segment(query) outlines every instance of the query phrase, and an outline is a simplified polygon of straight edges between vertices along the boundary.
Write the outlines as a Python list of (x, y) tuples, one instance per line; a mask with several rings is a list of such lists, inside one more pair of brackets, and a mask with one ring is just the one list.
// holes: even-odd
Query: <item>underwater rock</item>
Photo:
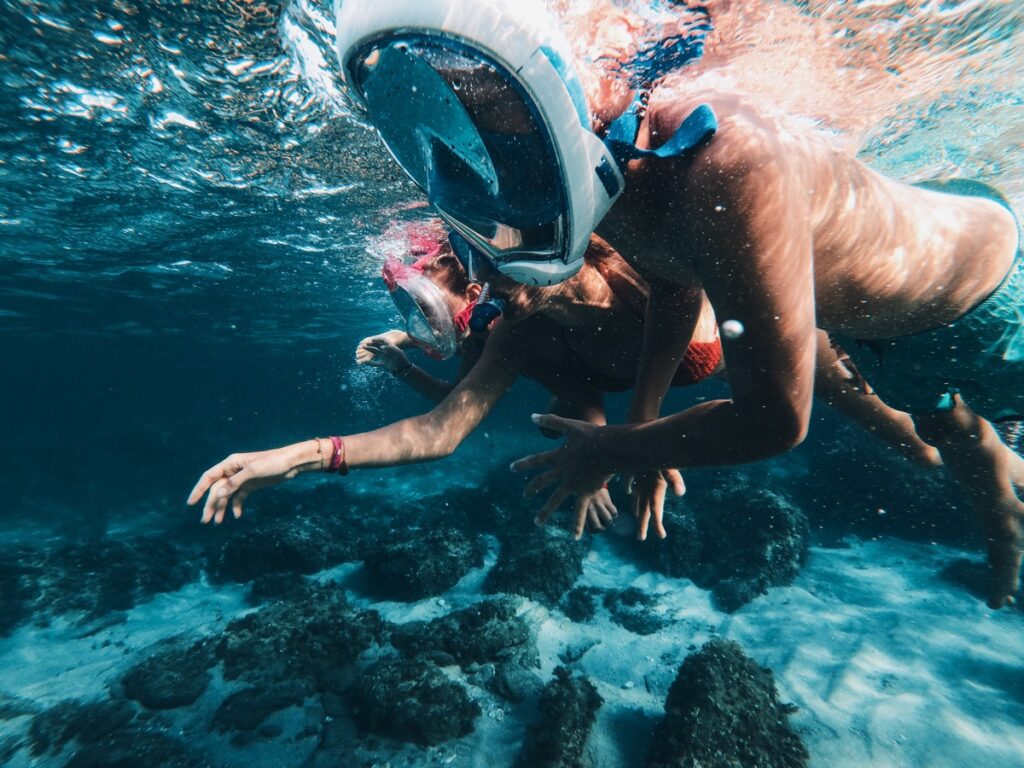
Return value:
[(415, 743), (427, 747), (472, 733), (476, 718), (481, 714), (480, 706), (470, 700), (464, 687), (450, 680), (437, 665), (423, 658), (383, 660), (374, 664), (365, 671), (354, 694), (355, 703), (354, 716), (360, 729), (402, 741)]
[(536, 695), (542, 686), (542, 680), (536, 673), (525, 668), (521, 664), (509, 662), (501, 664), (496, 667), (494, 676), (485, 685), (486, 689), (495, 695), (512, 703), (518, 703)]
[(612, 621), (630, 631), (640, 635), (649, 635), (659, 631), (669, 624), (671, 620), (656, 613), (653, 609), (657, 602), (657, 598), (636, 587), (632, 587), (619, 591), (611, 591), (606, 594), (603, 601), (604, 605), (609, 611)]
[(454, 529), (435, 529), (427, 532), (413, 532), (405, 541), (387, 542), (377, 547), (365, 556), (364, 567), (373, 591), (386, 599), (414, 601), (441, 594), (452, 587), (471, 570), (483, 566), (485, 549), (478, 536)]
[(538, 718), (530, 727), (523, 750), (516, 764), (520, 768), (579, 768), (584, 765), (583, 754), (587, 739), (596, 720), (596, 712), (604, 702), (596, 688), (586, 677), (574, 676), (564, 667), (559, 666), (554, 673), (554, 679), (545, 686), (540, 698)]
[(125, 695), (148, 709), (158, 710), (171, 709), (192, 704), (201, 696), (208, 686), (211, 679), (209, 669), (215, 663), (208, 643), (200, 641), (190, 648), (184, 648), (176, 641), (158, 644), (160, 649), (130, 669), (120, 680)]
[(649, 535), (647, 540), (633, 542), (632, 546), (649, 565), (657, 571), (673, 578), (691, 578), (700, 565), (703, 546), (703, 538), (692, 511), (684, 500), (669, 496), (665, 502), (665, 512), (663, 520), (667, 535), (665, 539), (661, 539), (654, 535)]
[(361, 611), (348, 606), (342, 588), (332, 583), (310, 583), (284, 599), (274, 602), (259, 610), (233, 620), (226, 626), (214, 647), (214, 656), (223, 663), (223, 673), (226, 680), (242, 680), (258, 686), (279, 683), (295, 683), (304, 693), (345, 690), (351, 683), (351, 665), (361, 653), (382, 637), (383, 623), (376, 611)]
[(102, 700), (83, 703), (76, 700), (66, 700), (32, 718), (28, 731), (28, 744), (32, 756), (38, 757), (46, 753), (58, 754), (67, 743), (74, 739), (83, 744), (99, 741), (126, 727), (134, 717), (133, 708), (123, 701)]
[(571, 620), (577, 623), (585, 623), (591, 621), (596, 614), (597, 608), (596, 596), (600, 594), (601, 590), (590, 587), (575, 587), (566, 594), (560, 604), (563, 613)]
[(408, 655), (431, 654), (434, 659), (444, 664), (456, 663), (463, 666), (474, 663), (499, 662), (511, 662), (524, 666), (537, 666), (539, 662), (533, 634), (527, 624), (517, 613), (519, 600), (505, 597), (487, 600), (428, 622), (416, 621), (394, 626), (391, 633), (391, 641), (394, 646)]
[(739, 766), (756, 766), (760, 768), (799, 768), (808, 764), (809, 756), (804, 744), (789, 724), (788, 717), (796, 708), (779, 703), (772, 671), (758, 666), (735, 642), (717, 639), (709, 642), (698, 652), (687, 657), (669, 691), (665, 706), (666, 713), (654, 736), (652, 749), (647, 765), (651, 768), (735, 768)]
[(249, 687), (229, 695), (218, 708), (213, 717), (213, 726), (219, 731), (254, 731), (272, 714), (283, 709), (301, 704), (304, 697), (298, 686), (286, 685), (270, 687)]
[(313, 517), (292, 517), (287, 519), (265, 518), (250, 527), (237, 527), (222, 544), (212, 547), (208, 556), (207, 569), (213, 582), (246, 582), (268, 574), (283, 573), (312, 574), (342, 562), (358, 559), (359, 543), (339, 524), (326, 522)]
[(246, 601), (251, 605), (256, 606), (267, 602), (286, 597), (301, 588), (305, 583), (305, 579), (301, 574), (289, 572), (278, 572), (261, 575), (254, 579), (246, 596)]
[(485, 590), (491, 593), (507, 593), (521, 595), (553, 607), (573, 585), (582, 572), (582, 561), (587, 548), (567, 531), (550, 526), (541, 528), (533, 527), (525, 534), (503, 538), (497, 563), (487, 576)]
[(0, 692), (0, 721), (5, 721), (31, 714), (38, 714), (40, 710), (40, 706), (30, 700)]
[(796, 576), (807, 557), (809, 526), (805, 514), (785, 497), (766, 489), (737, 488), (716, 492), (713, 496), (713, 502), (700, 507), (697, 513), (697, 522), (703, 538), (701, 565), (691, 578), (700, 586), (712, 588), (713, 596), (719, 608), (731, 612), (765, 591), (768, 587), (786, 585)]
[(31, 571), (26, 568), (25, 563), (35, 559), (29, 549), (4, 556), (0, 561), (0, 638), (8, 636), (14, 629), (30, 617), (33, 611), (32, 603), (35, 596)]
[(199, 568), (181, 547), (159, 538), (138, 537), (130, 539), (104, 539), (66, 544), (43, 554), (36, 568), (37, 606), (55, 614), (83, 612), (89, 620), (101, 617), (112, 611), (125, 611), (159, 593), (176, 591), (199, 578)]
[(210, 763), (195, 756), (183, 742), (161, 730), (153, 728), (128, 727), (77, 750), (63, 768), (155, 768), (207, 768)]

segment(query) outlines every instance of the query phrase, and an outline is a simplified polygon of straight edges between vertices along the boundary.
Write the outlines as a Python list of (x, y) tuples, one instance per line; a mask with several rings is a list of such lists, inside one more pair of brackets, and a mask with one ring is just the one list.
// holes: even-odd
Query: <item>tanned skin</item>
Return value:
[[(1017, 230), (1011, 214), (994, 202), (918, 189), (881, 175), (855, 159), (835, 152), (810, 132), (796, 132), (739, 97), (715, 92), (687, 92), (684, 85), (656, 90), (638, 138), (639, 146), (656, 147), (701, 103), (710, 103), (719, 119), (719, 130), (705, 146), (683, 158), (633, 161), (627, 170), (627, 190), (598, 230), (630, 263), (668, 283), (702, 286), (720, 321), (737, 319), (745, 332), (723, 343), (732, 398), (706, 403), (646, 424), (591, 428), (548, 415), (534, 418), (545, 428), (562, 430), (568, 438), (562, 448), (516, 462), (516, 469), (545, 469), (527, 488), (532, 493), (551, 485), (557, 487), (540, 514), (545, 519), (570, 493), (582, 498), (612, 474), (658, 467), (686, 467), (743, 463), (774, 456), (799, 444), (806, 434), (812, 402), (817, 327), (864, 339), (897, 337), (948, 324), (984, 300), (1007, 275), (1017, 248)], [(1020, 458), (1003, 446), (989, 424), (960, 402), (951, 412), (915, 417), (920, 436), (937, 447), (945, 464), (971, 495), (988, 537), (992, 577), (989, 605), (999, 608), (1016, 592), (1021, 561), (1024, 508), (1013, 487), (1023, 479)], [(667, 311), (653, 294), (648, 316)]]

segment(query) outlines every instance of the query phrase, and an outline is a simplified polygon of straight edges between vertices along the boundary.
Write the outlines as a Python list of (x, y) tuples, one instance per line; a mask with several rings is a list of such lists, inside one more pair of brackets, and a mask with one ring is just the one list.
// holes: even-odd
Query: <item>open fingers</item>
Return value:
[(236, 493), (232, 499), (232, 509), (235, 519), (241, 519), (243, 512), (243, 505), (249, 494), (248, 490), (243, 488)]
[(247, 481), (251, 479), (254, 473), (251, 467), (246, 467), (235, 474), (217, 481), (210, 489), (202, 518), (202, 523), (208, 523), (212, 520), (217, 524), (222, 523), (231, 497), (242, 488)]
[(638, 519), (637, 539), (641, 541), (646, 541), (651, 515), (650, 498), (646, 493), (640, 502), (640, 513)]
[(677, 470), (672, 469), (665, 472), (663, 474), (673, 492), (676, 496), (680, 496), (684, 495), (686, 490), (684, 481), (681, 473)]
[(510, 470), (514, 472), (524, 472), (543, 467), (547, 467), (554, 463), (555, 458), (558, 454), (561, 448), (557, 448), (549, 451), (531, 455), (515, 461), (510, 466)]
[(223, 478), (225, 475), (224, 461), (205, 471), (190, 493), (187, 502), (188, 505), (193, 505), (198, 502), (214, 483)]
[(535, 522), (539, 525), (545, 524), (551, 515), (572, 492), (566, 485), (560, 485), (554, 491), (536, 517)]
[(531, 415), (531, 419), (540, 429), (553, 431), (562, 434), (567, 434), (575, 423), (575, 420), (562, 417), (552, 414), (538, 414), (536, 413)]
[(655, 531), (658, 537), (662, 539), (666, 538), (666, 532), (663, 525), (663, 516), (664, 504), (667, 487), (664, 483), (659, 483), (654, 490), (651, 502), (651, 515), (653, 519)]
[(596, 515), (590, 504), (590, 500), (586, 496), (581, 496), (577, 498), (575, 506), (575, 519), (574, 536), (578, 541), (582, 536), (587, 519), (590, 518), (592, 528), (598, 531), (604, 530), (597, 520)]
[(529, 498), (535, 495), (543, 489), (559, 481), (561, 476), (561, 470), (556, 468), (549, 470), (538, 475), (531, 479), (524, 490), (524, 497)]

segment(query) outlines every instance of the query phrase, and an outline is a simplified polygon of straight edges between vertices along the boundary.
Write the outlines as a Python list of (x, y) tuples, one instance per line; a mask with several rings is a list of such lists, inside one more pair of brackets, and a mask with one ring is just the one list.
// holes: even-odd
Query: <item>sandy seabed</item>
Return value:
[[(667, 624), (652, 634), (640, 636), (614, 623), (603, 609), (588, 623), (575, 623), (558, 610), (524, 599), (518, 611), (535, 631), (543, 678), (547, 679), (569, 650), (575, 671), (588, 676), (604, 699), (585, 751), (593, 766), (641, 765), (679, 665), (690, 652), (715, 636), (736, 640), (756, 662), (773, 670), (781, 699), (798, 707), (790, 722), (806, 744), (813, 766), (1024, 766), (1024, 642), (1024, 614), (1016, 610), (991, 611), (975, 597), (940, 575), (947, 564), (965, 556), (959, 549), (897, 540), (851, 541), (846, 548), (812, 548), (808, 563), (790, 586), (775, 588), (731, 615), (715, 609), (707, 592), (686, 581), (643, 571), (607, 539), (598, 537), (586, 557), (578, 586), (620, 590), (631, 585), (657, 597), (655, 610)], [(29, 701), (43, 709), (68, 699), (92, 700), (105, 695), (143, 651), (163, 638), (179, 634), (216, 635), (232, 619), (248, 611), (242, 586), (210, 585), (205, 579), (132, 608), (118, 623), (85, 627), (58, 618), (45, 628), (25, 624), (0, 643), (0, 691), (7, 701)], [(380, 755), (394, 765), (512, 766), (534, 712), (512, 706), (477, 687), (467, 689), (483, 710), (471, 735), (426, 749), (395, 743), (392, 756), (382, 744)], [(176, 733), (224, 765), (269, 766), (303, 765), (313, 749), (295, 736), (295, 711), (276, 713), (283, 735), (236, 749), (207, 726), (216, 701), (231, 685), (218, 678), (196, 703), (172, 713)], [(376, 609), (385, 620), (397, 623), (433, 618), (480, 601), (485, 574), (496, 560), (492, 546), (482, 568), (475, 569), (444, 595), (410, 603), (373, 601), (349, 589), (352, 606)], [(8, 744), (11, 767), (63, 765), (69, 756), (33, 757), (22, 740), (33, 716), (9, 711), (0, 722), (0, 744)], [(310, 578), (348, 586), (357, 580), (360, 565), (343, 564)]]

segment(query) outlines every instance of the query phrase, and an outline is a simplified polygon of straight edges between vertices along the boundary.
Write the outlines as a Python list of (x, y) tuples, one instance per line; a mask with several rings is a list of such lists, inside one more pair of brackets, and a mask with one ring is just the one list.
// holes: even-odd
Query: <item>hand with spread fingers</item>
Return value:
[(588, 512), (598, 494), (605, 491), (604, 487), (613, 473), (601, 464), (596, 438), (601, 428), (588, 422), (564, 418), (550, 414), (533, 414), (532, 419), (538, 427), (565, 435), (565, 441), (559, 448), (520, 459), (511, 465), (512, 471), (523, 472), (540, 469), (545, 470), (534, 477), (527, 486), (525, 493), (529, 498), (551, 485), (556, 487), (536, 517), (537, 524), (543, 525), (554, 511), (571, 495), (576, 495), (575, 514), (575, 537), (580, 538), (587, 520)]
[(632, 496), (632, 509), (637, 522), (637, 539), (641, 541), (646, 540), (650, 523), (654, 522), (654, 531), (659, 538), (666, 538), (666, 531), (663, 523), (664, 503), (669, 487), (676, 496), (682, 496), (685, 492), (685, 485), (679, 471), (674, 469), (640, 472), (628, 482), (628, 489)]
[[(201, 520), (204, 524), (212, 521), (218, 524), (223, 523), (229, 503), (236, 520), (242, 516), (244, 501), (254, 490), (279, 483), (292, 478), (304, 471), (321, 469), (323, 465), (323, 447), (320, 440), (309, 440), (276, 449), (256, 452), (233, 454), (204, 472), (187, 499), (187, 505), (194, 505), (207, 495)], [(330, 456), (330, 446), (327, 450)]]

